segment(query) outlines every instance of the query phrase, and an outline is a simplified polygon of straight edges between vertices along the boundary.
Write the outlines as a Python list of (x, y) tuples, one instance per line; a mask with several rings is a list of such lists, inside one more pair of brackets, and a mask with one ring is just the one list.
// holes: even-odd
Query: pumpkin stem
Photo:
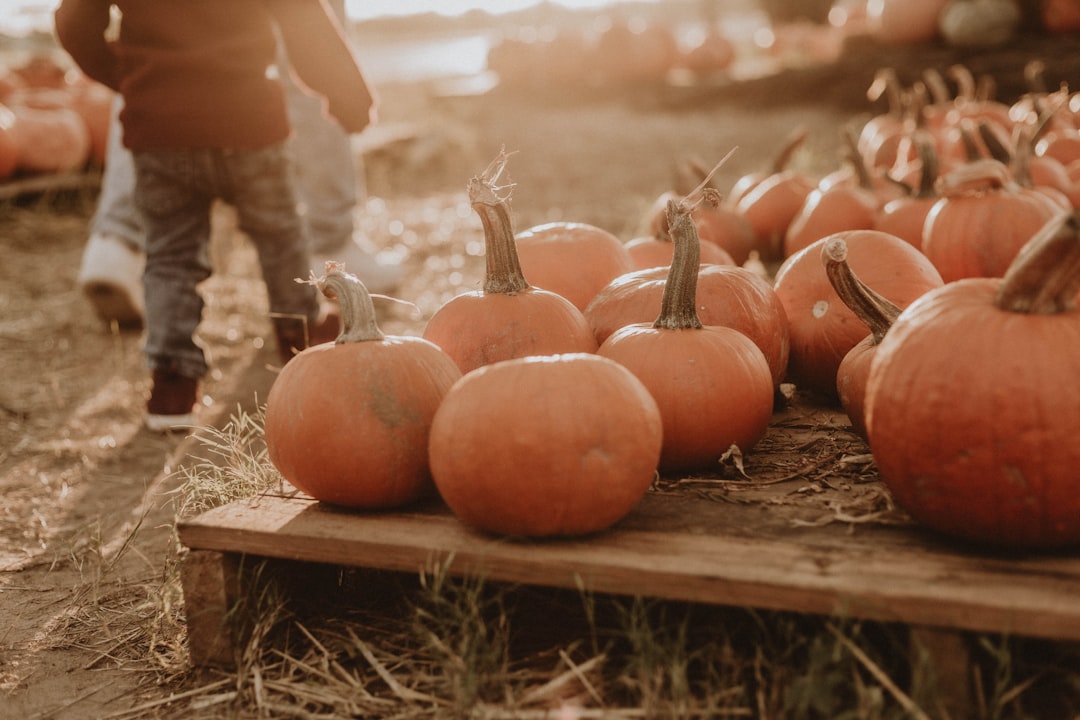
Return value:
[(953, 103), (953, 99), (950, 94), (947, 84), (941, 73), (937, 69), (929, 68), (924, 71), (923, 76), (924, 81), (932, 99), (932, 104), (936, 106), (944, 107)]
[(916, 130), (912, 135), (913, 142), (916, 148), (920, 163), (919, 185), (914, 194), (916, 198), (924, 199), (937, 196), (936, 185), (939, 174), (939, 165), (937, 152), (933, 136), (926, 130)]
[(773, 161), (771, 170), (773, 174), (778, 174), (786, 170), (792, 159), (795, 153), (805, 142), (809, 134), (808, 128), (801, 126), (794, 129), (789, 135)]
[(1032, 95), (1043, 95), (1047, 93), (1047, 85), (1045, 79), (1046, 64), (1041, 60), (1035, 59), (1028, 62), (1024, 68), (1024, 77), (1028, 92)]
[[(984, 120), (977, 123), (977, 128), (978, 134), (983, 143), (987, 148), (991, 157), (1007, 164), (1012, 162), (1014, 155), (1013, 149), (1006, 145), (998, 133), (990, 123)], [(1014, 147), (1018, 144), (1015, 138), (1012, 142)]]
[(847, 261), (848, 248), (846, 243), (841, 237), (834, 237), (827, 241), (822, 250), (822, 257), (828, 279), (839, 297), (869, 328), (874, 338), (874, 344), (880, 343), (901, 312), (900, 308), (865, 284), (854, 273)]
[(336, 298), (341, 308), (342, 322), (342, 331), (335, 340), (335, 344), (381, 340), (385, 337), (376, 322), (376, 312), (370, 295), (366, 287), (356, 276), (344, 271), (344, 266), (333, 262), (327, 264), (326, 274), (314, 280), (315, 287), (329, 298)]
[(683, 204), (693, 204), (689, 209), (691, 211), (703, 202), (709, 202), (715, 205), (719, 204), (720, 196), (719, 191), (712, 186), (712, 180), (716, 174), (732, 155), (736, 148), (732, 148), (713, 168), (704, 175), (697, 187), (690, 191), (682, 201)]
[(691, 217), (691, 206), (686, 200), (679, 202), (669, 200), (666, 209), (670, 237), (674, 245), (673, 256), (663, 294), (660, 314), (653, 324), (653, 328), (674, 329), (696, 329), (703, 327), (696, 310), (696, 292), (700, 260), (700, 242), (696, 226)]
[(503, 149), (481, 174), (470, 179), (468, 190), (470, 204), (480, 217), (483, 226), (485, 239), (485, 260), (486, 270), (483, 290), (490, 294), (516, 294), (530, 287), (524, 277), (517, 252), (512, 218), (508, 207), (513, 184), (500, 186), (495, 184), (504, 171), (510, 155)]
[(995, 298), (996, 307), (1006, 311), (1030, 314), (1055, 314), (1074, 310), (1077, 306), (1077, 297), (1080, 292), (1080, 211), (1062, 212), (1043, 226), (1021, 250), (1005, 274)]
[(852, 167), (859, 187), (873, 192), (874, 188), (873, 179), (864, 159), (858, 148), (858, 134), (853, 126), (849, 124), (843, 128), (843, 138), (845, 142), (845, 156)]
[(877, 71), (871, 84), (867, 91), (867, 97), (872, 103), (885, 96), (887, 103), (887, 115), (898, 119), (902, 118), (904, 111), (904, 105), (898, 77), (894, 68), (882, 68)]
[(964, 163), (938, 180), (938, 194), (946, 196), (971, 195), (997, 190), (1016, 191), (1017, 185), (1008, 167), (999, 161), (989, 158), (985, 158)]
[(992, 157), (1004, 163), (1008, 160), (993, 156), (993, 149), (980, 145), (975, 122), (969, 118), (963, 118), (958, 125), (958, 129), (966, 160), (970, 162), (980, 160), (988, 157)]

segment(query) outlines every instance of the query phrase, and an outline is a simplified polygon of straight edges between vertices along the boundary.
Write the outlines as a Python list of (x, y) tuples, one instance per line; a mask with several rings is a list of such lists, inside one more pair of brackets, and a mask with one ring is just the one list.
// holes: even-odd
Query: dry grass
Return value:
[[(174, 688), (172, 694), (109, 717), (363, 718), (878, 718), (935, 717), (936, 688), (924, 683), (920, 694), (908, 695), (916, 669), (911, 667), (904, 627), (830, 618), (520, 586), (452, 576), (446, 566), (432, 566), (416, 576), (356, 569), (307, 567), (301, 577), (305, 592), (293, 593), (281, 576), (296, 578), (297, 567), (280, 574), (264, 563), (243, 569), (246, 593), (231, 614), (246, 639), (233, 672), (196, 672), (186, 666), (178, 571), (184, 555), (179, 547), (159, 577), (123, 585), (97, 584), (76, 605), (61, 636), (93, 648), (98, 662), (115, 664), (145, 676), (145, 681)], [(979, 718), (1075, 717), (1080, 708), (1080, 648), (982, 635), (973, 640)], [(239, 411), (223, 428), (202, 433), (203, 457), (180, 470), (181, 516), (282, 486), (265, 457), (258, 416)]]

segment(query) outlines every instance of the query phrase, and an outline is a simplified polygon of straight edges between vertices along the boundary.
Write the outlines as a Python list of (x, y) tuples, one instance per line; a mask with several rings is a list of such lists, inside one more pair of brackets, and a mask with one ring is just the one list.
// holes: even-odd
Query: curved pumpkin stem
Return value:
[(1046, 224), (1021, 250), (1006, 273), (995, 297), (995, 306), (1006, 311), (1031, 314), (1055, 314), (1075, 310), (1080, 289), (1080, 211), (1062, 213)]
[(843, 138), (845, 145), (845, 157), (852, 167), (859, 187), (873, 192), (875, 189), (872, 176), (863, 156), (858, 149), (858, 133), (851, 124), (847, 124), (842, 131)]
[(922, 130), (913, 131), (912, 137), (920, 163), (919, 185), (914, 192), (914, 198), (925, 199), (937, 196), (936, 185), (939, 175), (939, 165), (937, 152), (934, 139), (928, 131)]
[[(479, 176), (473, 177), (469, 182), (468, 193), (471, 206), (478, 213), (484, 229), (485, 241), (485, 272), (484, 292), (494, 294), (514, 294), (530, 287), (524, 277), (517, 252), (512, 218), (509, 209), (510, 185), (497, 186), (497, 181), (504, 171), (510, 155), (501, 149), (498, 155)], [(506, 194), (499, 194), (506, 189)]]
[(343, 266), (336, 263), (328, 263), (326, 275), (315, 279), (314, 284), (323, 294), (330, 298), (336, 298), (341, 308), (342, 320), (342, 331), (335, 340), (335, 344), (381, 340), (386, 338), (377, 325), (375, 309), (370, 295), (363, 283), (355, 276), (344, 271)]
[(867, 97), (872, 103), (885, 96), (887, 105), (886, 114), (899, 119), (903, 118), (904, 108), (904, 103), (897, 74), (894, 68), (882, 68), (877, 71), (871, 84), (867, 91)]
[(948, 196), (974, 194), (995, 190), (1015, 191), (1018, 187), (1008, 167), (999, 161), (989, 158), (966, 162), (938, 180), (938, 194)]
[(773, 160), (771, 168), (772, 174), (778, 174), (787, 169), (795, 153), (805, 142), (809, 135), (809, 130), (803, 126), (797, 126), (789, 135), (778, 153)]
[(653, 324), (653, 328), (676, 329), (695, 329), (703, 327), (696, 310), (696, 292), (700, 259), (700, 247), (697, 229), (691, 217), (692, 206), (685, 200), (680, 202), (669, 200), (666, 210), (670, 237), (674, 243), (673, 256), (663, 293), (660, 314)]
[(835, 237), (826, 242), (822, 250), (822, 256), (827, 276), (832, 286), (841, 299), (869, 328), (874, 338), (874, 344), (880, 343), (901, 312), (900, 308), (865, 284), (856, 276), (847, 261), (848, 248), (843, 238)]

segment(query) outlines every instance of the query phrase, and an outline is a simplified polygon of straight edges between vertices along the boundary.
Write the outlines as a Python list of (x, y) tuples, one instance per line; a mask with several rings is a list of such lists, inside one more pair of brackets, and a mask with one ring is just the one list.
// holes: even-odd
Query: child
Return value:
[[(56, 37), (85, 74), (121, 93), (124, 105), (120, 118), (125, 146), (132, 151), (136, 176), (134, 199), (142, 217), (146, 235), (145, 300), (146, 326), (145, 353), (154, 379), (145, 423), (151, 430), (164, 431), (192, 425), (198, 397), (198, 381), (208, 371), (205, 355), (193, 338), (204, 308), (196, 286), (210, 275), (207, 251), (212, 204), (219, 199), (235, 206), (239, 226), (256, 246), (280, 345), (287, 358), (293, 349), (307, 346), (306, 329), (313, 343), (328, 340), (337, 334), (337, 317), (327, 313), (312, 286), (295, 281), (308, 275), (310, 260), (286, 146), (291, 131), (281, 81), (273, 76), (279, 34), (298, 78), (325, 101), (325, 107), (348, 134), (360, 132), (374, 119), (375, 97), (347, 43), (342, 27), (322, 0), (62, 0), (55, 13)], [(112, 29), (114, 6), (119, 12), (119, 32)], [(290, 322), (281, 316), (307, 321)]]
[[(313, 96), (293, 80), (286, 55), (278, 42), (277, 72), (284, 84), (288, 115), (293, 131), (290, 150), (296, 171), (297, 188), (309, 237), (312, 269), (320, 275), (327, 259), (343, 263), (373, 293), (392, 293), (402, 280), (402, 265), (381, 257), (357, 242), (354, 210), (362, 198), (363, 175), (358, 170), (359, 160), (352, 151), (350, 138), (334, 119), (326, 115), (321, 98)], [(109, 132), (101, 190), (77, 276), (77, 283), (107, 327), (115, 323), (119, 329), (141, 329), (144, 323), (143, 278), (145, 239), (141, 219), (133, 200), (135, 173), (130, 151), (122, 145), (120, 124), (115, 115), (123, 103), (114, 101), (113, 116)], [(346, 22), (345, 0), (327, 0), (339, 22)]]

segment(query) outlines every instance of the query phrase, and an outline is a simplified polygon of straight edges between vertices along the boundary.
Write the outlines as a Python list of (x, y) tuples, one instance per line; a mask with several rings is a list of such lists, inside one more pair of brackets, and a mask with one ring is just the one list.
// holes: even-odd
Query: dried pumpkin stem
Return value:
[(357, 277), (342, 270), (340, 266), (330, 263), (325, 275), (315, 280), (316, 287), (329, 298), (336, 298), (341, 308), (342, 320), (342, 331), (335, 340), (336, 344), (384, 339), (384, 335), (377, 325), (375, 309), (369, 293), (364, 285)]
[(691, 207), (685, 202), (668, 201), (666, 210), (670, 236), (674, 245), (673, 256), (663, 294), (660, 314), (653, 324), (653, 328), (676, 329), (700, 329), (702, 325), (696, 311), (696, 293), (700, 260), (700, 243), (696, 227), (691, 217)]
[(859, 187), (872, 191), (874, 190), (873, 178), (862, 154), (858, 148), (858, 136), (855, 130), (851, 125), (846, 125), (842, 132), (845, 143), (845, 155), (855, 174)]
[(995, 305), (1005, 311), (1032, 314), (1055, 314), (1074, 310), (1077, 306), (1077, 297), (1080, 292), (1080, 212), (1063, 212), (1044, 225), (1022, 249), (1006, 273), (996, 295)]
[(848, 248), (846, 242), (841, 238), (832, 238), (823, 246), (822, 255), (827, 276), (832, 286), (841, 299), (869, 328), (874, 338), (874, 344), (880, 343), (901, 312), (899, 307), (861, 281), (854, 273), (847, 261)]
[(916, 130), (913, 134), (913, 141), (919, 158), (920, 168), (919, 185), (914, 194), (915, 198), (924, 199), (937, 196), (936, 185), (940, 171), (937, 153), (933, 137), (927, 130)]
[(790, 133), (781, 149), (773, 160), (771, 168), (773, 174), (778, 174), (787, 169), (795, 153), (805, 142), (809, 135), (808, 129), (802, 126), (798, 126)]
[(867, 98), (873, 102), (885, 96), (887, 103), (887, 114), (898, 119), (902, 118), (904, 111), (904, 105), (898, 76), (893, 68), (883, 68), (878, 70), (871, 85), (867, 91)]
[(468, 189), (470, 204), (480, 217), (483, 226), (485, 239), (485, 267), (484, 292), (492, 294), (514, 294), (529, 288), (519, 261), (509, 203), (511, 185), (501, 186), (495, 185), (505, 169), (509, 156), (505, 151), (501, 151), (481, 175), (471, 178)]

